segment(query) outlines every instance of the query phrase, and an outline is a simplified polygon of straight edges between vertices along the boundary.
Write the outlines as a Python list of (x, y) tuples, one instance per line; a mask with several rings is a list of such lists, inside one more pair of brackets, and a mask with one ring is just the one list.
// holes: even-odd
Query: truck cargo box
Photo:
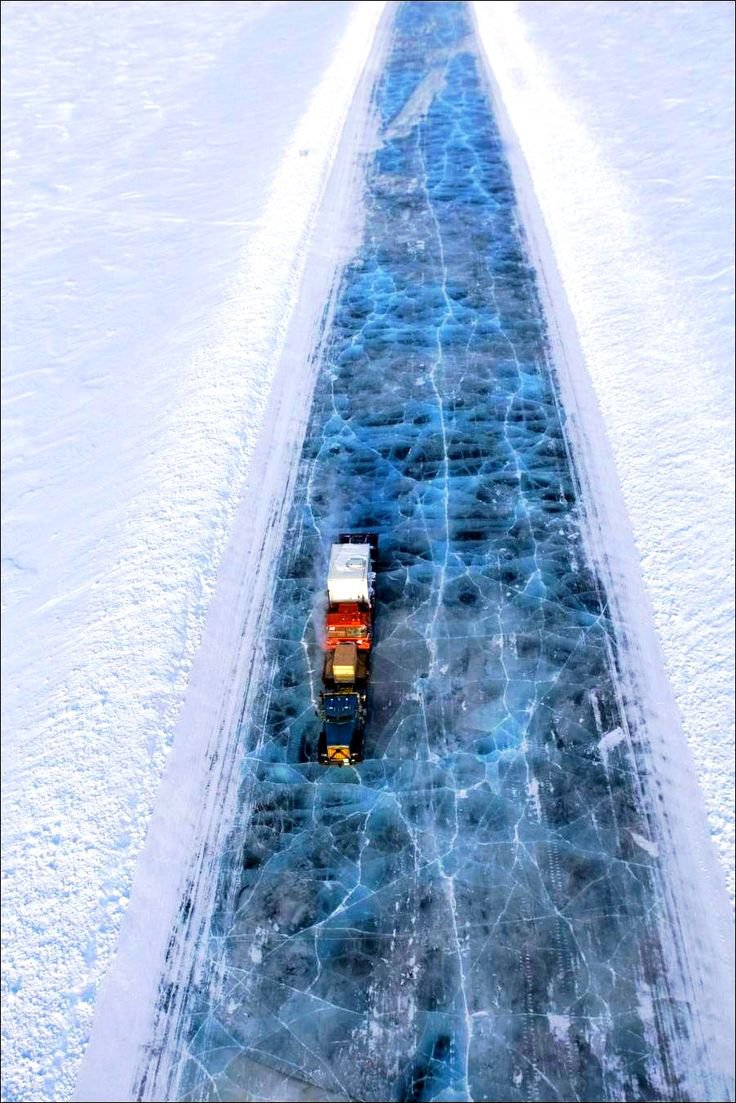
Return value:
[(353, 643), (346, 646), (355, 648), (354, 657), (353, 677), (349, 679), (349, 683), (336, 677), (334, 668), (337, 649), (326, 652), (323, 671), (323, 684), (328, 689), (345, 685), (352, 684), (361, 692), (365, 692), (368, 676), (368, 652), (358, 650)]
[(355, 643), (341, 641), (336, 646), (334, 651), (332, 668), (334, 680), (339, 683), (354, 683), (357, 675), (357, 647)]
[(346, 602), (371, 603), (372, 591), (371, 545), (367, 543), (363, 544), (344, 543), (332, 545), (328, 577), (328, 597), (330, 604), (337, 604)]

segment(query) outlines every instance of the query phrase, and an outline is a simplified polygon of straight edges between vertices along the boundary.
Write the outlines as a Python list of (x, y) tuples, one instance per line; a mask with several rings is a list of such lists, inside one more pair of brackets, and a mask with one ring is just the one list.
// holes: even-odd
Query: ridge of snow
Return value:
[(3, 1038), (5, 1099), (68, 1099), (88, 1037), (98, 984), (109, 966), (222, 553), (263, 419), (270, 385), (304, 268), (312, 228), (346, 114), (383, 3), (194, 5), (144, 4), (3, 5), (6, 90), (4, 237), (6, 312), (4, 400), (4, 639)]

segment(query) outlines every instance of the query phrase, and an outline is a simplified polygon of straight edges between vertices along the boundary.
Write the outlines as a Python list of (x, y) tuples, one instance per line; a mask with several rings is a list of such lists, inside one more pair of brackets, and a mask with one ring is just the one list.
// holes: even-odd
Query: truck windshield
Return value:
[(355, 719), (358, 711), (358, 702), (355, 694), (330, 694), (323, 697), (323, 707), (325, 719), (331, 724), (343, 724)]

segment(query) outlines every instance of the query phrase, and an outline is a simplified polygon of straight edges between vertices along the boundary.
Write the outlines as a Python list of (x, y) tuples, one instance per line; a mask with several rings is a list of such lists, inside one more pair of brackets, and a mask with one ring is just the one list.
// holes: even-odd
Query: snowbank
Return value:
[(665, 662), (705, 796), (711, 830), (733, 898), (733, 557), (732, 374), (733, 352), (732, 89), (733, 13), (730, 4), (476, 3), (479, 28), (501, 98), (527, 164), (611, 446)]
[(225, 541), (264, 416), (271, 380), (297, 292), (314, 220), (346, 113), (382, 7), (381, 3), (177, 4), (3, 4), (4, 96), (4, 284), (7, 290), (3, 392), (4, 434), (3, 884), (4, 1099), (68, 1098), (87, 1038), (97, 986), (111, 958)]

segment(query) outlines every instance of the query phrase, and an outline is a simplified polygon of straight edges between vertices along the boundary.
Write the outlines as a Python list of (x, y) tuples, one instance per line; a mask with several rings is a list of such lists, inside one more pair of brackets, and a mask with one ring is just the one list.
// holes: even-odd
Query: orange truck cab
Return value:
[(370, 650), (372, 641), (371, 624), (371, 615), (370, 610), (364, 608), (358, 603), (347, 602), (331, 606), (326, 614), (325, 627), (325, 650), (334, 650), (340, 642), (350, 642), (355, 644), (359, 650)]

